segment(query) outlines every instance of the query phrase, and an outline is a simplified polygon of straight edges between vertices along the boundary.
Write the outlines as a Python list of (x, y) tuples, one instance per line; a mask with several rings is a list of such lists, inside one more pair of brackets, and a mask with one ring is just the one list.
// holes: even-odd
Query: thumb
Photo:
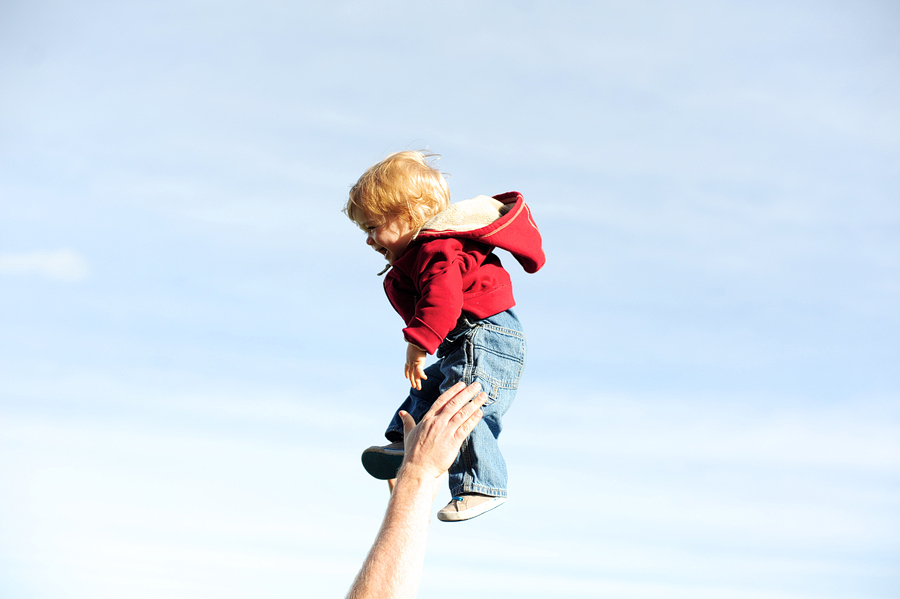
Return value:
[(404, 436), (408, 435), (415, 426), (416, 425), (415, 421), (412, 416), (408, 413), (402, 410), (398, 412), (404, 426)]

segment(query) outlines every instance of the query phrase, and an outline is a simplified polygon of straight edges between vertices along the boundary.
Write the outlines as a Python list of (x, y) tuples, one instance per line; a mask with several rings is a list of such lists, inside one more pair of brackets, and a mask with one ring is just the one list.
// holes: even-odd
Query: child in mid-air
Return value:
[[(468, 520), (500, 505), (507, 499), (507, 467), (496, 442), (501, 430), (501, 419), (514, 399), (525, 360), (526, 343), (522, 328), (511, 308), (515, 305), (510, 278), (493, 249), (509, 250), (527, 272), (534, 273), (545, 264), (541, 236), (521, 195), (513, 191), (492, 197), (482, 196), (450, 205), (449, 189), (442, 174), (428, 163), (429, 156), (415, 150), (392, 154), (366, 171), (351, 190), (344, 212), (367, 233), (366, 243), (388, 260), (384, 285), (388, 299), (407, 325), (402, 331), (408, 343), (404, 373), (411, 385), (410, 394), (400, 407), (418, 422), (439, 395), (458, 382), (479, 382), (489, 398), (483, 407), (484, 416), (464, 443), (448, 475), (452, 501), (437, 513), (440, 521)], [(396, 412), (385, 434), (389, 445), (371, 447), (362, 454), (363, 465), (373, 477), (393, 480), (402, 461), (404, 426)], [(425, 368), (426, 354), (436, 354), (438, 361)]]

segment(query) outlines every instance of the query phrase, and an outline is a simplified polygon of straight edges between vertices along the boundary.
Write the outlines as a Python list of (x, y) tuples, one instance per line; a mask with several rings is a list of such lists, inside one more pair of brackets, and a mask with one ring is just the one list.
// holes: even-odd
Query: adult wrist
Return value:
[(405, 462), (399, 471), (397, 477), (397, 486), (401, 485), (413, 489), (421, 489), (429, 492), (433, 497), (436, 493), (441, 481), (441, 473), (436, 475), (432, 470), (413, 464)]

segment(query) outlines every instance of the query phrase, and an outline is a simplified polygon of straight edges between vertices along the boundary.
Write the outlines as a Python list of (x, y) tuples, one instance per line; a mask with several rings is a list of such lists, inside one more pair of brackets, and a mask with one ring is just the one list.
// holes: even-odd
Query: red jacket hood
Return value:
[(509, 251), (528, 273), (535, 273), (545, 264), (545, 257), (542, 247), (542, 238), (529, 209), (520, 193), (513, 191), (497, 195), (492, 198), (482, 196), (452, 204), (444, 211), (427, 221), (416, 235), (416, 239), (427, 240), (447, 237), (468, 238)]

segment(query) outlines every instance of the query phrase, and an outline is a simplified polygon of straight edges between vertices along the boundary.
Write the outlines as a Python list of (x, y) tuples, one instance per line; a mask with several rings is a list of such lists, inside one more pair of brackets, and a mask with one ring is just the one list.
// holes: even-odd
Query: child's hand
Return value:
[(424, 370), (427, 355), (426, 351), (409, 342), (407, 349), (405, 369), (404, 368), (405, 376), (409, 381), (412, 387), (417, 390), (421, 390), (421, 380), (426, 380), (427, 376), (425, 375)]

